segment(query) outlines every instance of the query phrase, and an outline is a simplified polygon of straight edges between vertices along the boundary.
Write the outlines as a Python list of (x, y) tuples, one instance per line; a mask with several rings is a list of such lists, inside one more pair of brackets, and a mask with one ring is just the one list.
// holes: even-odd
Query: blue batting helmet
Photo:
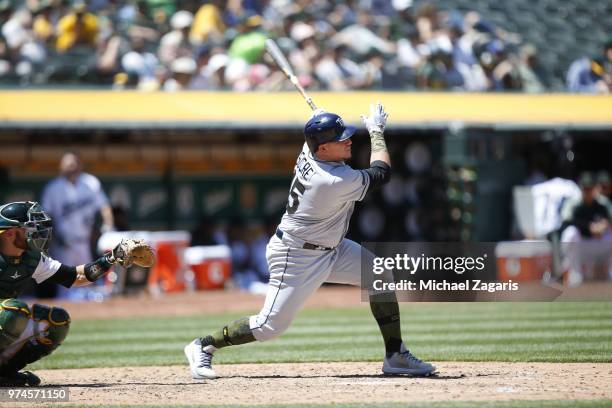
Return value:
[(304, 130), (305, 140), (309, 147), (310, 151), (315, 154), (320, 144), (336, 141), (342, 141), (347, 139), (354, 135), (356, 128), (352, 126), (346, 126), (340, 116), (332, 113), (326, 112), (312, 117), (306, 124)]

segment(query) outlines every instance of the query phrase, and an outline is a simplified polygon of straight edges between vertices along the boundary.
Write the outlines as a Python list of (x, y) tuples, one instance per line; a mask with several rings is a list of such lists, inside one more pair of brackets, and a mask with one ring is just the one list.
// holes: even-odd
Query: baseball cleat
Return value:
[(29, 371), (23, 371), (21, 372), (17, 372), (7, 376), (0, 377), (0, 387), (15, 387), (36, 386), (40, 385), (41, 381), (38, 376)]
[(382, 372), (388, 375), (396, 375), (403, 374), (417, 376), (427, 376), (433, 374), (436, 369), (436, 367), (429, 363), (424, 362), (413, 355), (406, 348), (403, 342), (399, 352), (394, 353), (390, 356), (386, 356), (383, 363)]
[(212, 346), (207, 346), (202, 348), (201, 340), (198, 338), (185, 346), (184, 351), (190, 366), (190, 369), (193, 379), (213, 379), (218, 377), (211, 366), (213, 355), (216, 350), (216, 348)]

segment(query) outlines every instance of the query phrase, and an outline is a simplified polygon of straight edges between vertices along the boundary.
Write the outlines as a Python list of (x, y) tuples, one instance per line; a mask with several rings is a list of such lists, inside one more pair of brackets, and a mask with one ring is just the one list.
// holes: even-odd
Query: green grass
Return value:
[[(402, 305), (402, 329), (405, 340), (415, 354), (426, 360), (441, 361), (612, 362), (612, 302), (554, 302), (550, 303), (427, 303)], [(209, 333), (241, 315), (227, 314), (216, 316), (160, 317), (80, 321), (73, 322), (68, 338), (54, 354), (33, 365), (32, 369), (185, 364), (182, 347), (194, 338)], [(216, 363), (320, 362), (325, 361), (380, 361), (383, 351), (382, 341), (376, 325), (367, 307), (337, 310), (310, 310), (302, 312), (284, 335), (273, 341), (230, 348), (219, 353)]]
[[(412, 403), (408, 404), (404, 403), (371, 403), (361, 404), (357, 403), (337, 404), (289, 404), (257, 405), (257, 408), (320, 408), (324, 407), (345, 408), (403, 408), (407, 407), (414, 408), (488, 408), (490, 407), (501, 408), (595, 408), (612, 407), (612, 400), (516, 400), (514, 401), (493, 402), (475, 401), (445, 402), (432, 402)], [(146, 407), (155, 408), (169, 407), (176, 408), (184, 408), (188, 407), (192, 408), (198, 405), (152, 405)], [(213, 406), (216, 408), (244, 408), (246, 405), (205, 405), (209, 407)], [(124, 406), (124, 408), (141, 408), (142, 406), (135, 405), (133, 406)], [(97, 406), (103, 408), (109, 407), (116, 408), (116, 406)], [(77, 408), (81, 406), (70, 405), (71, 408)], [(82, 406), (88, 408), (91, 406)]]

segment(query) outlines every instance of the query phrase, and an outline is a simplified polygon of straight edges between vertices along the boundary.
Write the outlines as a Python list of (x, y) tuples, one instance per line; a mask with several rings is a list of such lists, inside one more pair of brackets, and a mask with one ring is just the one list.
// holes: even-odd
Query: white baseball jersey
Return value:
[(305, 143), (296, 163), (294, 179), (290, 188), (289, 202), (279, 227), (284, 232), (313, 244), (326, 247), (337, 247), (348, 231), (350, 218), (354, 209), (354, 203), (363, 199), (369, 187), (369, 176), (363, 171), (354, 169), (342, 162), (329, 162), (316, 160)]
[(530, 186), (518, 186), (514, 188), (514, 202), (515, 212), (520, 229), (523, 234), (528, 237), (535, 238), (542, 237), (554, 230), (560, 227), (562, 221), (570, 217), (568, 213), (571, 208), (571, 203), (581, 199), (581, 191), (574, 181), (559, 178), (555, 178), (550, 180)]
[[(326, 162), (315, 159), (305, 144), (297, 160), (286, 211), (279, 226), (283, 234), (273, 235), (266, 248), (266, 256), (270, 277), (265, 303), (259, 314), (250, 317), (249, 324), (255, 338), (259, 341), (266, 341), (278, 336), (285, 331), (310, 295), (326, 282), (361, 285), (361, 262), (363, 248), (357, 243), (345, 238), (355, 202), (363, 199), (369, 187), (370, 177), (365, 171), (354, 169), (342, 162)], [(304, 249), (305, 243), (333, 249)]]
[(70, 265), (77, 265), (91, 262), (90, 237), (96, 214), (101, 208), (108, 204), (108, 199), (102, 189), (100, 181), (93, 175), (85, 173), (81, 173), (74, 184), (70, 182), (64, 177), (58, 177), (49, 182), (44, 190), (42, 198), (42, 206), (50, 215), (53, 221), (54, 237), (51, 242), (50, 253), (62, 263)]

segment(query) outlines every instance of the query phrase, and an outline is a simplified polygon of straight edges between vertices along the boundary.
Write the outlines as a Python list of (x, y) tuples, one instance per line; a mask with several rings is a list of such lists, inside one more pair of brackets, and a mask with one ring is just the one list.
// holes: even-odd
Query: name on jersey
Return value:
[(315, 170), (304, 151), (302, 151), (299, 156), (296, 163), (296, 169), (301, 175), (304, 180), (309, 181), (314, 174)]

